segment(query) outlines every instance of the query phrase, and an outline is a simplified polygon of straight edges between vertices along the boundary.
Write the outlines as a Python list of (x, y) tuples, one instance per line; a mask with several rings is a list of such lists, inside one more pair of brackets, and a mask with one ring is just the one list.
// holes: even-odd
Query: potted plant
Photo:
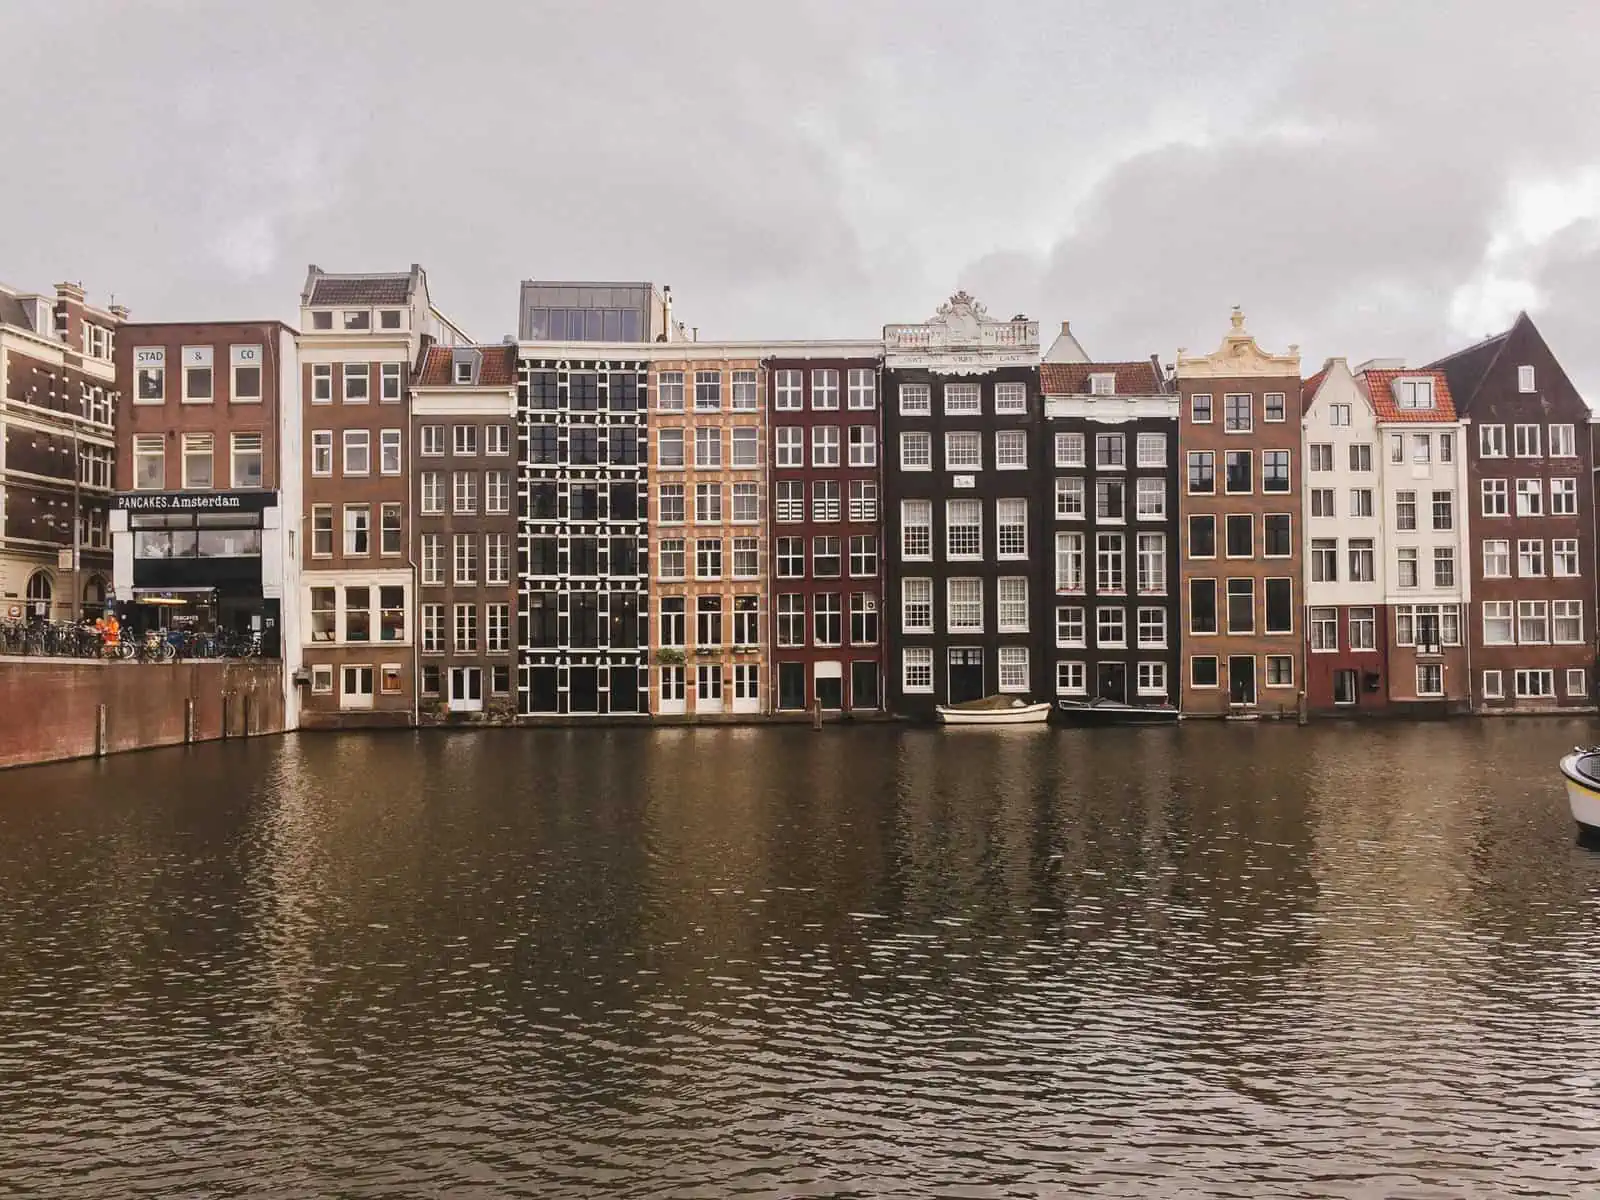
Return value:
[(675, 648), (663, 648), (656, 651), (655, 660), (658, 665), (669, 666), (679, 666), (684, 664), (685, 658), (683, 650)]

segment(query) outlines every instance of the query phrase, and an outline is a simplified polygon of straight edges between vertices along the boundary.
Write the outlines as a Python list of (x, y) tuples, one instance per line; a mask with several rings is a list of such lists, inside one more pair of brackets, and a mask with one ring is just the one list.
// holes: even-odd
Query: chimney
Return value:
[(65, 282), (60, 282), (55, 285), (57, 299), (64, 301), (75, 301), (81, 304), (85, 299), (85, 291), (81, 283)]
[(692, 341), (698, 343), (698, 326), (692, 328)]
[(1061, 334), (1065, 336), (1071, 336), (1070, 321), (1064, 319), (1061, 323)]
[(130, 310), (124, 305), (114, 303), (108, 306), (108, 310), (119, 322), (123, 322), (127, 321), (130, 315)]

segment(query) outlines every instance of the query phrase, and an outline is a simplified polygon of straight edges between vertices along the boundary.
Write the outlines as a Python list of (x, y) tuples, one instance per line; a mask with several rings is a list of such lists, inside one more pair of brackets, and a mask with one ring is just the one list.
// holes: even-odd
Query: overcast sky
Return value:
[(875, 336), (884, 322), (922, 319), (960, 285), (1001, 316), (1024, 311), (1052, 330), (1067, 317), (1092, 356), (1111, 358), (1213, 348), (1238, 303), (1269, 350), (1300, 343), (1308, 375), (1327, 356), (1429, 358), (1501, 329), (1527, 307), (1587, 396), (1600, 391), (1600, 3), (1484, 0), (1044, 0), (1038, 3), (662, 0), (623, 2), (209, 4), (179, 0), (1, 2), (0, 280), (32, 290), (79, 278), (101, 304), (113, 293), (141, 319), (294, 316), (307, 263), (356, 272), (426, 266), (436, 302), (480, 340), (514, 332), (520, 278), (646, 279), (672, 284), (679, 314), (708, 338)]

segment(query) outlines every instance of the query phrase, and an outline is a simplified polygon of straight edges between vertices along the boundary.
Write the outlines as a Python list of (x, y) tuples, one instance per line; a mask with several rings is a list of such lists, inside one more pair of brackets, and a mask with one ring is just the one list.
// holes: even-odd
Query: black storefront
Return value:
[(132, 631), (187, 630), (200, 634), (260, 635), (263, 656), (278, 657), (281, 599), (263, 596), (264, 513), (278, 504), (278, 493), (272, 489), (206, 492), (135, 492), (116, 495), (112, 507), (126, 512), (132, 561), (132, 598), (119, 600), (119, 617)]

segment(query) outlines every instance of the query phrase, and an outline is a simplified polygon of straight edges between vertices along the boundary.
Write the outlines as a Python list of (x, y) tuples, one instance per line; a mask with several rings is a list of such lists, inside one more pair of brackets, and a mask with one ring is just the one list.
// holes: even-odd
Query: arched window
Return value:
[(83, 597), (83, 614), (86, 619), (92, 620), (101, 616), (104, 611), (108, 586), (104, 577), (97, 574), (90, 576), (85, 585)]
[(45, 570), (37, 570), (28, 580), (26, 587), (27, 614), (30, 618), (37, 617), (48, 620), (51, 614), (51, 605), (53, 593), (53, 584), (50, 576)]

